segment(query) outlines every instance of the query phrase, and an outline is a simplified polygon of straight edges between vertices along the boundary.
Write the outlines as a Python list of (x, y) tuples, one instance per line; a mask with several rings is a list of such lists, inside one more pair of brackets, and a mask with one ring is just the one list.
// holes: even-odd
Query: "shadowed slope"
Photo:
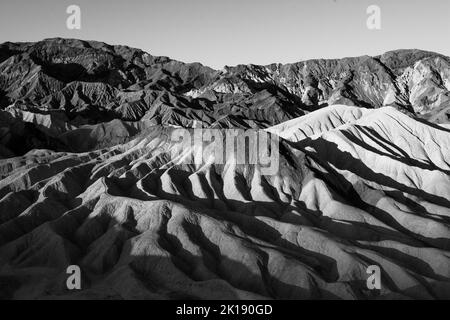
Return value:
[[(0, 278), (8, 289), (1, 292), (7, 298), (65, 297), (80, 298), (271, 298), (296, 299), (321, 298), (450, 298), (450, 201), (449, 156), (450, 136), (445, 129), (418, 122), (392, 108), (355, 112), (354, 108), (338, 106), (320, 110), (285, 126), (296, 142), (282, 140), (280, 147), (280, 170), (274, 176), (263, 176), (259, 165), (240, 165), (231, 157), (223, 164), (214, 163), (214, 144), (204, 145), (208, 161), (200, 165), (185, 163), (197, 152), (169, 139), (174, 129), (155, 126), (125, 144), (80, 154), (35, 151), (27, 156), (1, 160), (0, 167), (3, 178), (0, 183)], [(71, 264), (80, 265), (83, 271), (83, 291), (72, 293), (65, 289), (65, 268)], [(382, 290), (376, 294), (366, 288), (367, 266), (378, 264), (382, 271)], [(300, 140), (295, 134), (294, 122), (300, 131), (311, 130)], [(290, 136), (272, 128), (286, 138)]]

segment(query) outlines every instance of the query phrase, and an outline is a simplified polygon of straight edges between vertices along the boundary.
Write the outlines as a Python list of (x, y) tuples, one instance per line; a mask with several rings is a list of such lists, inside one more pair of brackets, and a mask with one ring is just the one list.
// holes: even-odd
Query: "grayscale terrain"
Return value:
[[(374, 57), (367, 56), (332, 60), (311, 60), (291, 64), (243, 65), (215, 70), (197, 63), (189, 64), (149, 54), (134, 48), (58, 38), (35, 43), (5, 43), (0, 46), (0, 298), (9, 299), (348, 299), (450, 299), (450, 58), (436, 53), (414, 50), (398, 50)], [(264, 131), (280, 138), (279, 167), (276, 175), (262, 175), (259, 164), (238, 164), (230, 157), (224, 164), (214, 160), (215, 153), (206, 147), (210, 161), (200, 166), (170, 156), (176, 149), (189, 159), (196, 152), (169, 138), (176, 128), (200, 128)], [(82, 290), (69, 291), (66, 285), (68, 265), (79, 265), (82, 271)], [(381, 267), (382, 290), (369, 290), (366, 284), (369, 265)]]

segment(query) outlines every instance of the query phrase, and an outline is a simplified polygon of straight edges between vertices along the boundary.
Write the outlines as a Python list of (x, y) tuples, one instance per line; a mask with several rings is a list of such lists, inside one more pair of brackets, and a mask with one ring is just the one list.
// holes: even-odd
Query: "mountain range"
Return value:
[[(241, 65), (215, 70), (197, 63), (184, 63), (124, 46), (114, 46), (99, 42), (56, 38), (34, 43), (5, 43), (0, 46), (0, 299), (42, 298), (110, 299), (450, 299), (450, 57), (419, 50), (396, 50), (381, 55), (329, 60), (318, 59), (289, 64)], [(169, 136), (181, 128), (191, 132), (201, 128), (226, 132), (231, 129), (243, 135), (251, 131), (279, 138), (279, 167), (275, 175), (263, 175), (259, 164), (239, 164), (234, 153), (222, 163), (213, 151), (216, 141), (204, 144), (208, 162), (200, 164), (184, 160), (195, 157), (198, 145), (188, 148)], [(78, 264), (82, 271), (82, 290), (68, 290), (66, 267)], [(367, 288), (368, 266), (380, 266), (382, 283), (380, 291)], [(181, 150), (181, 157), (170, 156)]]

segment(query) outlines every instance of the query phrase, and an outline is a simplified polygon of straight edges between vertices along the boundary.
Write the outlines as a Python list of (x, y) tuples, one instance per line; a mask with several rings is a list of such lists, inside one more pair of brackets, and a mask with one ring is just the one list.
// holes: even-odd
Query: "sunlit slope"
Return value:
[[(22, 157), (0, 160), (0, 279), (9, 286), (2, 293), (4, 297), (153, 298), (345, 298), (450, 298), (450, 177), (450, 131), (445, 127), (419, 122), (391, 108), (369, 110), (340, 106), (333, 106), (269, 129), (286, 139), (281, 141), (279, 170), (273, 176), (263, 176), (259, 165), (236, 164), (234, 157), (221, 164), (216, 163), (213, 143), (205, 146), (206, 162), (198, 165), (185, 163), (197, 152), (198, 145), (188, 150), (169, 138), (174, 129), (156, 126), (127, 143), (81, 154), (35, 150)], [(83, 271), (83, 290), (75, 293), (66, 289), (66, 267), (75, 264)], [(367, 268), (371, 265), (380, 265), (382, 272), (382, 289), (378, 296), (366, 288)]]

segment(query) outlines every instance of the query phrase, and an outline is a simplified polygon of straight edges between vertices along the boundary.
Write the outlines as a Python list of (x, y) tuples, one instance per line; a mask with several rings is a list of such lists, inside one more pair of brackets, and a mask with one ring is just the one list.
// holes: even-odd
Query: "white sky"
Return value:
[[(36, 41), (52, 37), (64, 37), (103, 41), (112, 44), (122, 44), (140, 48), (154, 55), (163, 55), (186, 62), (199, 62), (216, 68), (243, 63), (266, 64), (276, 62), (287, 63), (313, 58), (338, 58), (346, 56), (375, 55), (394, 49), (415, 48), (438, 52), (450, 56), (450, 0), (252, 0), (68, 0), (0, 0), (0, 42), (11, 41)], [(82, 30), (76, 31), (66, 29), (66, 8), (72, 4), (80, 5), (82, 12)], [(381, 30), (377, 31), (366, 29), (367, 16), (366, 9), (371, 3), (381, 7)]]

